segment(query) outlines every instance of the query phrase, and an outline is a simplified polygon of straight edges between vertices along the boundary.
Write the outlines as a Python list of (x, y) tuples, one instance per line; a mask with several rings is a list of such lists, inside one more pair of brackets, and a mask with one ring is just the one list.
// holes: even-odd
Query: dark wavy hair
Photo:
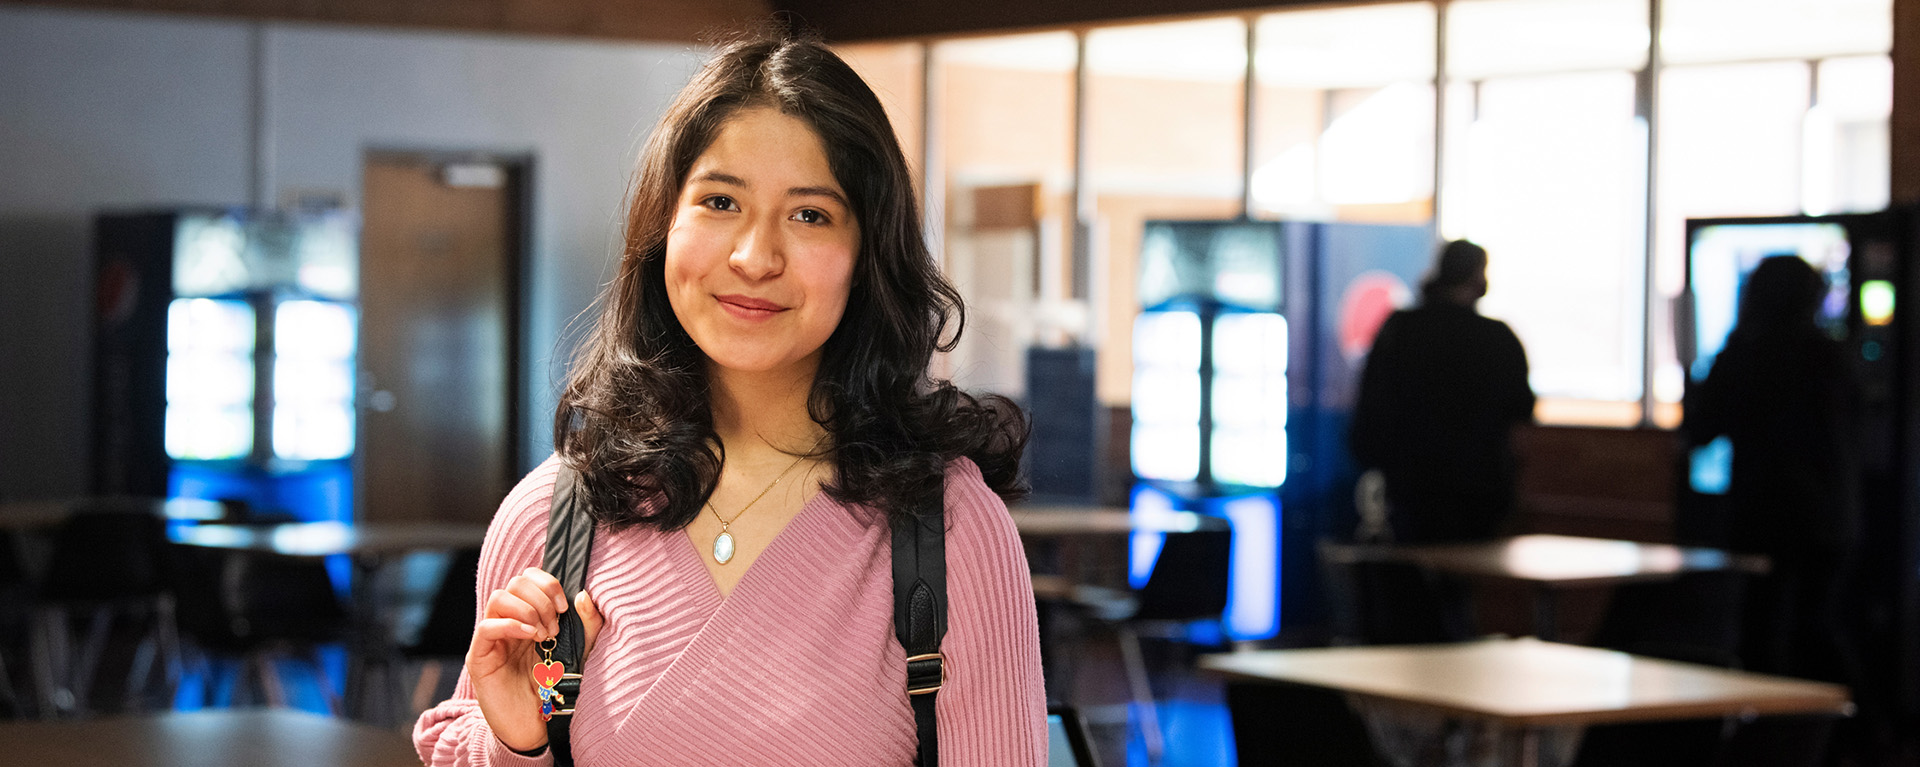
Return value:
[(678, 95), (645, 145), (630, 197), (623, 254), (616, 279), (602, 294), (600, 317), (584, 341), (555, 415), (555, 446), (563, 461), (583, 474), (596, 518), (616, 529), (641, 524), (671, 530), (690, 524), (715, 488), (725, 456), (713, 426), (705, 357), (674, 316), (663, 281), (669, 225), (687, 175), (728, 119), (745, 108), (772, 107), (809, 124), (823, 141), (831, 171), (849, 196), (860, 237), (846, 311), (825, 345), (808, 401), (809, 414), (831, 437), (817, 454), (833, 461), (838, 472), (822, 490), (838, 501), (901, 516), (941, 501), (946, 462), (964, 456), (977, 463), (991, 489), (1010, 500), (1024, 493), (1018, 465), (1027, 437), (1027, 422), (1013, 402), (994, 394), (975, 397), (927, 374), (933, 352), (951, 351), (964, 324), (963, 300), (934, 264), (925, 243), (909, 170), (881, 103), (856, 73), (816, 38), (768, 32), (724, 46)]

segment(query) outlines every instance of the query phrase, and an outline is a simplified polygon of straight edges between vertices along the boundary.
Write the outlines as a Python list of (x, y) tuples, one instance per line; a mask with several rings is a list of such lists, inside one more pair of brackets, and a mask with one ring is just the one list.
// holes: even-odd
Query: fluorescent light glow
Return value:
[(1189, 311), (1167, 311), (1163, 312), (1143, 312), (1135, 319), (1133, 343), (1136, 368), (1145, 367), (1198, 372), (1201, 358), (1201, 331), (1199, 315)]
[[(1142, 588), (1149, 577), (1164, 542), (1165, 533), (1140, 531), (1131, 534), (1129, 544), (1129, 585), (1135, 589)], [(1130, 513), (1137, 519), (1152, 519), (1177, 513), (1172, 496), (1146, 485), (1137, 485), (1134, 491), (1130, 506)]]
[(1220, 504), (1220, 511), (1231, 522), (1233, 533), (1228, 601), (1226, 617), (1229, 636), (1240, 641), (1269, 638), (1277, 634), (1279, 627), (1280, 508), (1277, 499), (1268, 493), (1229, 499)]
[(1862, 283), (1860, 290), (1860, 304), (1863, 321), (1870, 326), (1885, 326), (1891, 324), (1896, 304), (1895, 289), (1891, 282), (1884, 280), (1870, 280)]
[(1135, 425), (1132, 431), (1131, 463), (1136, 476), (1145, 479), (1180, 482), (1189, 482), (1197, 479), (1199, 466), (1200, 426), (1196, 423), (1189, 426), (1159, 426)]

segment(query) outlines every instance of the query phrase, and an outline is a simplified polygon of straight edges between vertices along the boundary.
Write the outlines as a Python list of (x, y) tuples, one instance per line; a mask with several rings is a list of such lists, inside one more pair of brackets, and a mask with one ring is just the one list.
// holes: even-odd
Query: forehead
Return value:
[(799, 178), (811, 186), (840, 187), (833, 175), (823, 139), (806, 121), (770, 107), (749, 107), (735, 112), (723, 121), (708, 146), (696, 159), (689, 171), (689, 177), (696, 177), (703, 172), (718, 170), (744, 179), (764, 178), (784, 182)]

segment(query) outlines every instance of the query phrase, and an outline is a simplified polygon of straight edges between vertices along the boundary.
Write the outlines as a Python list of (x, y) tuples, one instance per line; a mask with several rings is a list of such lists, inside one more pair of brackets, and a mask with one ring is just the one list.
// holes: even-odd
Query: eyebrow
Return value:
[(788, 189), (788, 196), (816, 196), (825, 197), (833, 200), (843, 207), (850, 210), (852, 207), (849, 201), (839, 192), (831, 188), (817, 187), (792, 187)]
[[(844, 195), (832, 188), (819, 186), (800, 186), (787, 189), (788, 196), (816, 196), (829, 198), (846, 208), (851, 209), (851, 205)], [(743, 178), (723, 172), (710, 170), (702, 173), (694, 178), (695, 181), (710, 181), (750, 189), (752, 185)]]

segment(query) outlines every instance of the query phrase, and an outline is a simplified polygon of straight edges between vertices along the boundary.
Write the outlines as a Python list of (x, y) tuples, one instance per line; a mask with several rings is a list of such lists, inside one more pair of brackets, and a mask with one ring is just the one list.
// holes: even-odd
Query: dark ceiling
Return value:
[(835, 41), (851, 41), (961, 34), (1010, 29), (1057, 27), (1131, 19), (1208, 14), (1310, 4), (1308, 0), (1020, 0), (890, 0), (886, 2), (859, 2), (855, 0), (775, 0), (774, 7), (791, 12)]
[(0, 4), (34, 5), (259, 19), (650, 41), (692, 41), (764, 21), (778, 12), (839, 42), (976, 33), (1001, 30), (1069, 26), (1117, 20), (1205, 14), (1306, 4), (1303, 0), (893, 0), (878, 2), (851, 0), (484, 0), (0, 0)]

